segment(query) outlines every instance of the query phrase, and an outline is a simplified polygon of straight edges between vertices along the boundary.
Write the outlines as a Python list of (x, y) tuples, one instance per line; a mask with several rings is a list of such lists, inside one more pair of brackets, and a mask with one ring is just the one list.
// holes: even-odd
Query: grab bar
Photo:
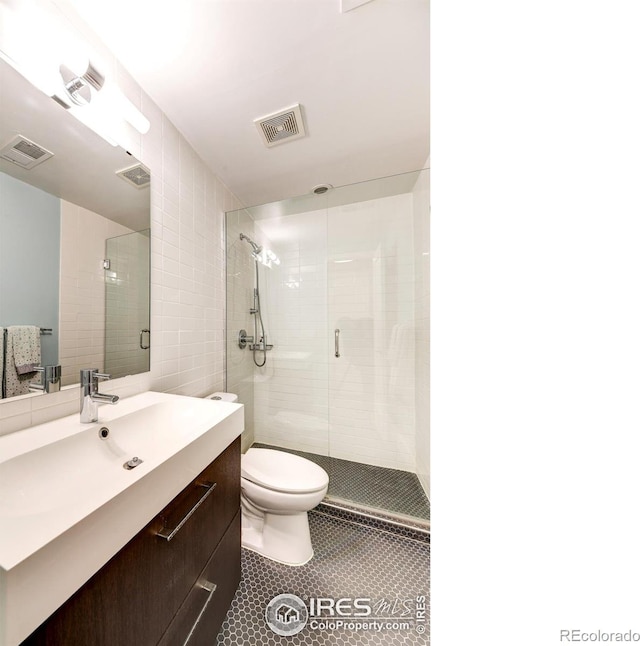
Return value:
[(335, 329), (334, 335), (335, 343), (335, 357), (338, 358), (340, 357), (339, 342), (340, 329)]

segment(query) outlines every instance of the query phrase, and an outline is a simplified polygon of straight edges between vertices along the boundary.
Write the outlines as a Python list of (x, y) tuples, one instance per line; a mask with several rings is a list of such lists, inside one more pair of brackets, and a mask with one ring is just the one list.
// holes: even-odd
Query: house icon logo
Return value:
[(265, 613), (265, 618), (267, 623), (273, 632), (279, 635), (286, 636), (294, 635), (300, 632), (306, 625), (308, 618), (308, 613), (307, 608), (303, 600), (298, 596), (291, 594), (282, 594), (275, 597), (268, 603)]
[(289, 624), (292, 622), (298, 622), (300, 617), (300, 613), (296, 609), (286, 605), (287, 604), (282, 604), (276, 612), (276, 618), (284, 624)]

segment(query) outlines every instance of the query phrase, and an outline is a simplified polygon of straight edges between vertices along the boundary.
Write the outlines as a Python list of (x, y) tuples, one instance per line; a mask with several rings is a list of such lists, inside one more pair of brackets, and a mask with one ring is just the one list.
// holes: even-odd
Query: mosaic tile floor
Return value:
[(329, 490), (326, 497), (343, 500), (373, 508), (426, 520), (430, 520), (430, 507), (429, 502), (416, 475), (412, 473), (358, 463), (346, 460), (257, 443), (252, 444), (257, 448), (273, 448), (302, 456), (318, 464), (326, 470), (329, 475)]
[[(242, 580), (216, 641), (217, 646), (333, 646), (367, 645), (372, 646), (423, 646), (429, 643), (429, 614), (430, 548), (427, 544), (311, 511), (309, 515), (311, 534), (316, 556), (307, 564), (300, 567), (291, 567), (274, 562), (246, 549), (242, 549)], [(335, 599), (358, 597), (369, 598), (373, 613), (365, 619), (372, 622), (375, 616), (394, 622), (407, 622), (409, 627), (385, 629), (312, 628), (311, 617), (299, 634), (287, 636), (276, 635), (265, 621), (266, 606), (275, 596), (286, 593), (297, 595), (309, 606), (309, 598), (324, 597)], [(426, 602), (426, 618), (417, 620), (418, 595), (424, 595)], [(344, 617), (349, 622), (356, 618)]]

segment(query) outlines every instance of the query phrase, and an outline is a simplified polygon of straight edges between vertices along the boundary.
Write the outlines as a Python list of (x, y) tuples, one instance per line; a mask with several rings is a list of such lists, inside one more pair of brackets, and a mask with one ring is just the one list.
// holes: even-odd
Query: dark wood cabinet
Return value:
[(46, 621), (23, 642), (22, 646), (166, 646), (212, 644), (240, 581), (240, 437), (230, 446)]
[(240, 560), (234, 556), (240, 541), (241, 521), (239, 511), (204, 569), (197, 582), (193, 587), (162, 638), (159, 646), (171, 646), (187, 644), (191, 646), (211, 646), (215, 641), (216, 636), (236, 591), (240, 578)]

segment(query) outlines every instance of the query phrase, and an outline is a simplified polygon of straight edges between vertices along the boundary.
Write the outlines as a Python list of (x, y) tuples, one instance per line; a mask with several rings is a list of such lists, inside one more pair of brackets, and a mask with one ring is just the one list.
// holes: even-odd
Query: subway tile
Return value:
[(23, 415), (31, 413), (31, 402), (37, 396), (34, 394), (26, 395), (12, 398), (3, 402), (0, 406), (0, 420), (7, 418)]
[(79, 412), (80, 405), (78, 397), (75, 400), (39, 409), (34, 409), (32, 412), (32, 425), (42, 424), (59, 418)]
[(0, 435), (3, 435), (21, 430), (27, 428), (32, 425), (32, 415), (30, 410), (29, 412), (11, 416), (0, 418)]

